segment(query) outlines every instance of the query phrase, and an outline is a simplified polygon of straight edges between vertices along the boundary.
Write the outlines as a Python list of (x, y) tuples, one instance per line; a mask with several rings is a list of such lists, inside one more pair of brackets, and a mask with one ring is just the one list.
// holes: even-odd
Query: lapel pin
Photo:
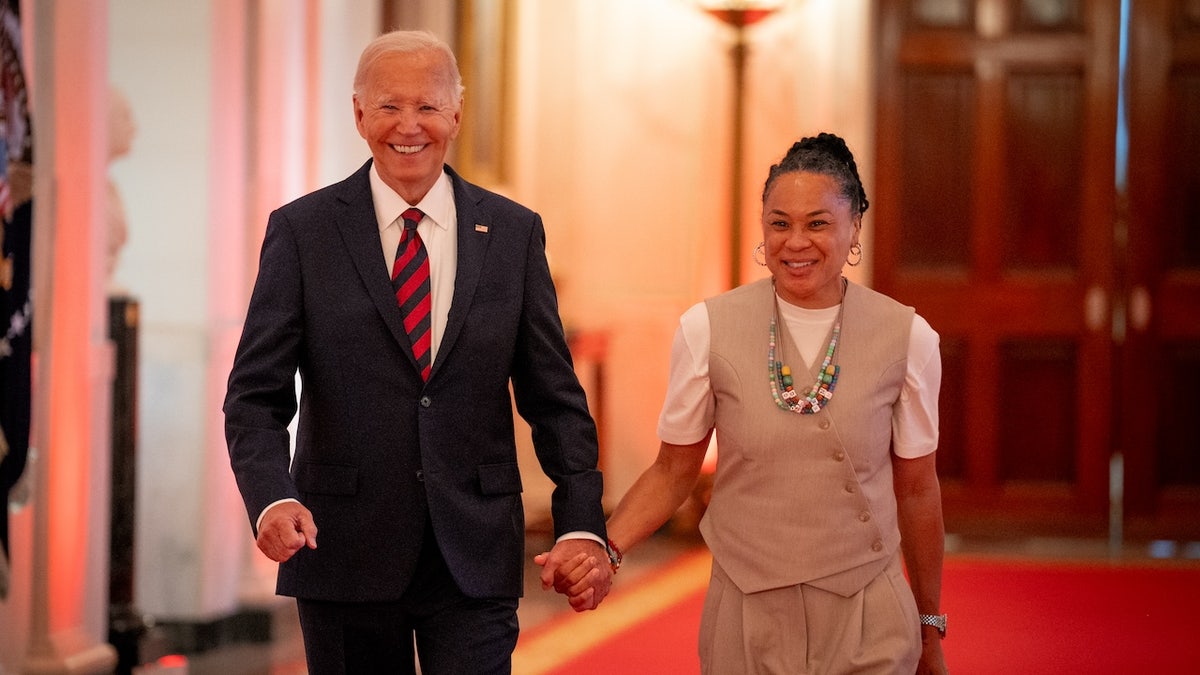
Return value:
[(480, 224), (476, 224), (474, 227), (475, 231), (481, 233), (487, 233), (489, 228), (485, 225)]

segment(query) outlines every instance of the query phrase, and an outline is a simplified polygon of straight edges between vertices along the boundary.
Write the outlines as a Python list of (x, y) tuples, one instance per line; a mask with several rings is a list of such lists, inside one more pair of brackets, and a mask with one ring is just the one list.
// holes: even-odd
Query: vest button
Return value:
[(416, 478), (418, 482), (424, 482), (424, 475), (422, 470), (417, 470), (416, 473)]
[(859, 520), (865, 523), (871, 519), (871, 515), (869, 511), (864, 511), (859, 514)]
[(847, 482), (844, 489), (848, 493), (853, 493), (857, 490), (855, 484), (851, 482)]
[(823, 430), (827, 430), (830, 425), (829, 419), (822, 417), (818, 424), (819, 428)]
[(878, 552), (883, 549), (883, 544), (880, 540), (876, 540), (871, 547), (873, 551)]
[(845, 457), (845, 452), (838, 449), (833, 455), (833, 459), (838, 462), (844, 461)]
[(419, 402), (421, 406), (427, 408), (431, 406), (432, 402), (430, 396), (422, 396)]

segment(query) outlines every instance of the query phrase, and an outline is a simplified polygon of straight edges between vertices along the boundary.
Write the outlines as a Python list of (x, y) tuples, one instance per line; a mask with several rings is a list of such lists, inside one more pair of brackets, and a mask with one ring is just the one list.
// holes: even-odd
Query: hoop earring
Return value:
[(857, 242), (850, 247), (850, 254), (858, 257), (852, 261), (849, 256), (847, 259), (847, 264), (853, 267), (857, 266), (862, 263), (863, 257), (862, 246)]
[[(766, 266), (765, 253), (765, 242), (760, 242), (752, 252), (752, 258), (757, 265), (761, 266)], [(760, 262), (759, 253), (763, 253), (763, 258)]]

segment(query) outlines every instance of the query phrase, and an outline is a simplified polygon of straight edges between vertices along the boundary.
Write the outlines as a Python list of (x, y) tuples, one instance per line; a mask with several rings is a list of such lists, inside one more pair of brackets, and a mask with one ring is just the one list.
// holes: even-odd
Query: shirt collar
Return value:
[(381, 232), (395, 222), (405, 210), (413, 206), (420, 209), (437, 227), (443, 230), (449, 229), (455, 212), (453, 190), (451, 181), (444, 169), (437, 180), (419, 204), (410, 205), (384, 182), (373, 162), (369, 172), (371, 192), (379, 229)]

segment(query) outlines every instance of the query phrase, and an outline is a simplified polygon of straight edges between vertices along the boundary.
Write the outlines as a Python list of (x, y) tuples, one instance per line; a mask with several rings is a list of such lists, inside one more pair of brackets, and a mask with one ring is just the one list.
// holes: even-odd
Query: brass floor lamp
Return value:
[(735, 38), (730, 50), (732, 70), (731, 149), (730, 166), (731, 178), (728, 226), (729, 230), (729, 287), (734, 288), (741, 284), (741, 253), (742, 243), (741, 226), (743, 161), (744, 147), (744, 116), (745, 67), (748, 49), (746, 37), (746, 28), (768, 17), (782, 7), (784, 0), (697, 0), (700, 7), (707, 13), (733, 28), (735, 32)]

